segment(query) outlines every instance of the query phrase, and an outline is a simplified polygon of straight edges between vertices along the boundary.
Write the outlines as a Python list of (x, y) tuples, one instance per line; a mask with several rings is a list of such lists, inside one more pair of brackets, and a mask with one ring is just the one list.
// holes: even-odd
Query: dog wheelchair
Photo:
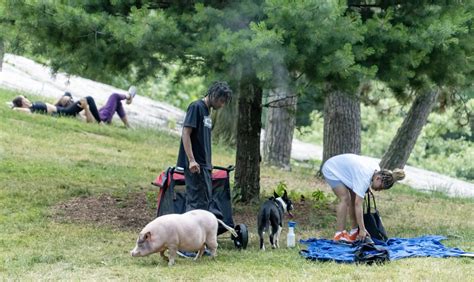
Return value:
[[(157, 217), (167, 214), (176, 213), (181, 214), (186, 211), (186, 186), (184, 174), (184, 169), (177, 167), (170, 167), (158, 175), (152, 184), (160, 188), (157, 197)], [(235, 229), (238, 236), (230, 235), (237, 249), (246, 249), (248, 242), (248, 230), (246, 224), (241, 224), (235, 225), (232, 216), (232, 207), (229, 177), (234, 168), (233, 166), (224, 167), (214, 166), (212, 174), (212, 191), (213, 203), (221, 213), (223, 218), (219, 218), (227, 225)], [(226, 229), (219, 225), (218, 234), (219, 235), (227, 231)]]

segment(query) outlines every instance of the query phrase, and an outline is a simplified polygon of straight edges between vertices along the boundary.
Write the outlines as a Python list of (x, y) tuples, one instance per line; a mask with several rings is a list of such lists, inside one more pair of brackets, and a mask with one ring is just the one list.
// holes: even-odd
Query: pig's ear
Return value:
[(274, 197), (276, 198), (280, 197), (274, 190)]
[(151, 237), (151, 232), (148, 232), (144, 234), (143, 240), (146, 241), (150, 239)]

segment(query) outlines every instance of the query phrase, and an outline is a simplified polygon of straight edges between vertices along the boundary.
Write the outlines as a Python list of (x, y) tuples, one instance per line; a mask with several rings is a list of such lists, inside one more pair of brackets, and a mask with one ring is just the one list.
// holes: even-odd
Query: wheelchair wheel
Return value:
[(238, 235), (236, 238), (233, 234), (232, 237), (232, 239), (234, 242), (235, 247), (238, 249), (246, 249), (248, 242), (248, 230), (246, 225), (244, 224), (240, 224), (236, 226), (235, 227), (235, 231), (236, 231)]

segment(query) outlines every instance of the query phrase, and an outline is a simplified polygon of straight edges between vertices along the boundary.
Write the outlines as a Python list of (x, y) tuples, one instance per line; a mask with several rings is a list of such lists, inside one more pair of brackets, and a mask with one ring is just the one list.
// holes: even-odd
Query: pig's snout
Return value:
[(138, 248), (134, 248), (130, 253), (132, 257), (136, 257), (143, 256), (141, 255), (139, 250), (136, 249)]

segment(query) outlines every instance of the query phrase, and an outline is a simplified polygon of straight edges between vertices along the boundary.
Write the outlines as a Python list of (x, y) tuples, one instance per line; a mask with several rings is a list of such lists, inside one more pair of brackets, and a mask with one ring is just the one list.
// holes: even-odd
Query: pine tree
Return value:
[(376, 76), (385, 83), (400, 97), (409, 97), (415, 95), (412, 107), (381, 161), (381, 167), (391, 169), (404, 166), (419, 135), (428, 118), (429, 113), (435, 104), (441, 88), (446, 91), (460, 89), (467, 87), (471, 84), (473, 71), (472, 60), (469, 54), (473, 54), (473, 40), (472, 21), (474, 17), (473, 5), (462, 1), (453, 1), (449, 4), (444, 1), (427, 1), (421, 5), (407, 2), (399, 5), (391, 6), (367, 21), (368, 30), (367, 43), (377, 51), (369, 59), (366, 63), (375, 64), (380, 68)]

